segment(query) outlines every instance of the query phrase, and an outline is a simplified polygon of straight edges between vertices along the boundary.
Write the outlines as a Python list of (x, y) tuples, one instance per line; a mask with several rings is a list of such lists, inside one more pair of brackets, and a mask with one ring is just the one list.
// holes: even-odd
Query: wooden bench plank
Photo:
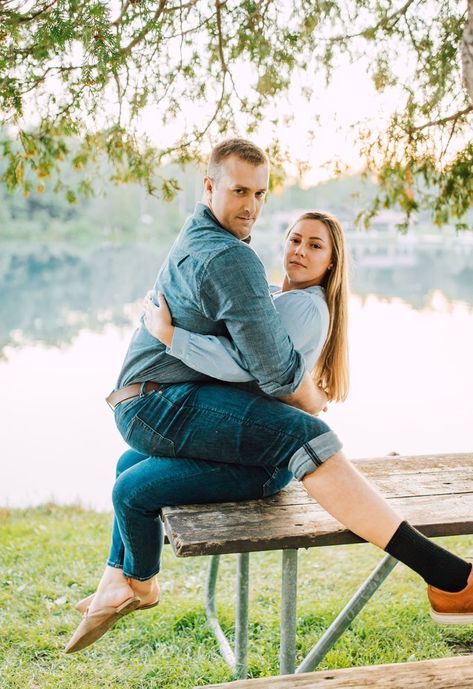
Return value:
[[(310, 498), (299, 483), (294, 482), (277, 495), (263, 500), (207, 505), (188, 505), (163, 509), (163, 517), (169, 539), (176, 554), (180, 557), (342, 544), (360, 542), (359, 538), (346, 529)], [(449, 455), (429, 455), (400, 458), (361, 460), (355, 462), (362, 472), (376, 484), (381, 492), (411, 523), (429, 536), (473, 534), (473, 452)]]
[(473, 685), (473, 655), (397, 664), (352, 668), (330, 671), (321, 671), (296, 675), (263, 678), (252, 680), (242, 680), (228, 683), (207, 685), (206, 687), (198, 687), (194, 689), (407, 689), (470, 689)]

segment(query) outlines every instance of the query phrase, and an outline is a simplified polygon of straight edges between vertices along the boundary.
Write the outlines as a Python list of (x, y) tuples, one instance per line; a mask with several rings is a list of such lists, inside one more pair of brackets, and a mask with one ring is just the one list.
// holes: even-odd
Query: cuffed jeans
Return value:
[(221, 384), (184, 383), (167, 386), (118, 405), (115, 411), (116, 423), (124, 439), (137, 452), (124, 455), (120, 461), (113, 496), (116, 519), (109, 564), (123, 569), (126, 576), (142, 580), (148, 579), (158, 572), (163, 536), (159, 513), (160, 507), (190, 503), (204, 503), (254, 499), (277, 493), (294, 476), (300, 480), (341, 449), (340, 441), (324, 422), (317, 418), (264, 395)]

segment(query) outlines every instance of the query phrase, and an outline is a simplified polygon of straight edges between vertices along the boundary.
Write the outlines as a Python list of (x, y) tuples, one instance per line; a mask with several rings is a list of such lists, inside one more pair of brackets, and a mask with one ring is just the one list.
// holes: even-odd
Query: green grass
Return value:
[[(176, 559), (168, 546), (165, 550), (161, 576), (162, 602), (156, 609), (127, 616), (101, 640), (83, 652), (68, 656), (62, 651), (80, 619), (72, 604), (95, 589), (108, 549), (111, 516), (77, 508), (48, 505), (41, 508), (24, 510), (0, 510), (0, 685), (2, 689), (189, 689), (196, 685), (229, 681), (233, 677), (219, 654), (214, 640), (206, 625), (203, 605), (207, 558)], [(423, 581), (400, 565), (324, 660), (321, 669), (416, 660), (473, 652), (473, 627), (439, 627), (430, 621)], [(302, 658), (380, 558), (379, 551), (368, 545), (311, 549), (300, 553), (298, 620), (298, 661)], [(250, 676), (255, 677), (278, 673), (280, 578), (280, 553), (263, 553), (251, 555), (250, 628)], [(231, 637), (234, 630), (235, 557), (222, 557), (218, 599), (222, 626)], [(460, 555), (469, 556), (473, 553), (473, 537), (440, 539)]]

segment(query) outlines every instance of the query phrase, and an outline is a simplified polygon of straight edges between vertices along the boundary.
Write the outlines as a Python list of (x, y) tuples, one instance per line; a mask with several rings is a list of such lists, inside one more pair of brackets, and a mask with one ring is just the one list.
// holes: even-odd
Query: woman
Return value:
[[(99, 638), (123, 615), (136, 609), (149, 609), (159, 603), (159, 588), (156, 577), (159, 567), (164, 533), (158, 511), (164, 506), (191, 503), (202, 503), (257, 499), (279, 492), (293, 477), (287, 469), (281, 469), (277, 475), (262, 467), (231, 465), (199, 460), (149, 457), (130, 449), (119, 459), (113, 497), (115, 513), (111, 547), (106, 569), (95, 594), (78, 602), (77, 609), (88, 613), (66, 648), (67, 653), (80, 650)], [(347, 319), (348, 284), (346, 247), (342, 228), (336, 219), (327, 213), (314, 212), (303, 214), (287, 232), (284, 250), (285, 275), (281, 289), (273, 287), (274, 304), (296, 348), (301, 352), (320, 392), (320, 411), (331, 401), (344, 400), (348, 391)], [(252, 381), (239, 353), (228, 339), (197, 335), (174, 327), (164, 298), (160, 296), (161, 310), (145, 298), (144, 317), (148, 330), (171, 348), (170, 352), (194, 368), (222, 380), (238, 382)], [(126, 578), (127, 558), (131, 550), (145, 561), (142, 580)]]

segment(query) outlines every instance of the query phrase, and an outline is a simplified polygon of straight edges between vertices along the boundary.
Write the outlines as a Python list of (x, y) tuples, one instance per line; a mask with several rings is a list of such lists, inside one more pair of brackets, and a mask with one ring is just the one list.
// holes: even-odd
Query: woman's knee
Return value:
[(123, 453), (120, 457), (117, 462), (116, 469), (116, 477), (120, 476), (123, 472), (140, 462), (146, 459), (146, 455), (143, 454), (132, 449), (129, 449)]

